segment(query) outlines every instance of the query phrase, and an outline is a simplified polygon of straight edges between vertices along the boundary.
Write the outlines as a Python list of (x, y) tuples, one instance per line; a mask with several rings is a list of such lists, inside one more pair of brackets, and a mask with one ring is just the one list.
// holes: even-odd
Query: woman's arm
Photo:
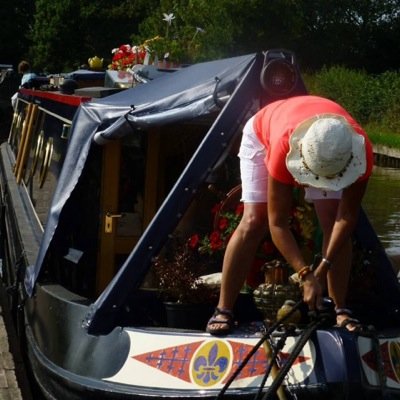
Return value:
[(362, 180), (364, 181), (356, 182), (344, 190), (337, 211), (336, 217), (324, 257), (333, 263), (336, 256), (341, 249), (343, 245), (349, 238), (353, 232), (357, 223), (362, 200), (367, 186), (368, 180)]
[(293, 198), (293, 186), (282, 183), (269, 176), (268, 181), (268, 216), (270, 232), (274, 243), (278, 249), (292, 267), (297, 271), (298, 271), (305, 266), (305, 262), (295, 239), (290, 229), (290, 219), (292, 210)]
[[(290, 229), (290, 218), (292, 209), (293, 195), (293, 186), (282, 183), (269, 176), (268, 181), (268, 215), (270, 231), (273, 242), (289, 264), (294, 268), (296, 272), (300, 271), (303, 267), (307, 266), (302, 255), (299, 247)], [(309, 273), (303, 279), (303, 298), (311, 310), (320, 307), (322, 300), (322, 289), (318, 281), (313, 274)]]

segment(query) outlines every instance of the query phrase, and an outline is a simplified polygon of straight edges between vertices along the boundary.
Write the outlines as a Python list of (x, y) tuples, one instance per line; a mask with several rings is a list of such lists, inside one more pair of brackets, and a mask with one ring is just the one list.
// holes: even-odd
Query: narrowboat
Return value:
[[(300, 290), (287, 266), (275, 261), (276, 253), (268, 238), (236, 305), (237, 325), (231, 334), (217, 338), (205, 333), (205, 322), (211, 315), (215, 300), (227, 226), (233, 229), (241, 210), (237, 152), (243, 124), (258, 108), (274, 100), (307, 93), (294, 53), (283, 49), (272, 49), (265, 52), (200, 63), (169, 71), (103, 98), (35, 89), (21, 89), (8, 140), (0, 146), (1, 234), (2, 278), (20, 342), (37, 383), (46, 399), (241, 399), (400, 399), (400, 292), (396, 274), (365, 213), (361, 212), (354, 238), (354, 255), (349, 304), (368, 329), (355, 333), (333, 326), (331, 301), (326, 298), (326, 309), (312, 316), (303, 309)], [(311, 262), (318, 250), (318, 231), (310, 206), (303, 203), (299, 192), (292, 223)], [(289, 296), (295, 304), (284, 317), (275, 314)], [(170, 312), (174, 305), (185, 310), (179, 315)], [(299, 311), (300, 318), (287, 322)]]

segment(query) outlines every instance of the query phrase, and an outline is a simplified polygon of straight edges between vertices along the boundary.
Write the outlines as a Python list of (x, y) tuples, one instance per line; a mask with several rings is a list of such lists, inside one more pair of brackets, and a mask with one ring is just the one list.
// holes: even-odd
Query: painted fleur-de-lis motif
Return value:
[(218, 347), (217, 343), (214, 343), (210, 349), (207, 356), (201, 355), (195, 360), (193, 367), (194, 373), (196, 376), (196, 380), (200, 381), (206, 386), (212, 385), (219, 381), (223, 375), (225, 375), (228, 364), (228, 358), (219, 354)]

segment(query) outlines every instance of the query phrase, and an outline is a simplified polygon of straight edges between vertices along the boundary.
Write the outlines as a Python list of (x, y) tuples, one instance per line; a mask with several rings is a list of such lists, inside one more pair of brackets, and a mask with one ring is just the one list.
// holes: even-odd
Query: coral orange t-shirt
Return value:
[(266, 156), (265, 161), (269, 174), (277, 180), (285, 184), (298, 185), (286, 167), (286, 156), (289, 151), (289, 138), (297, 126), (304, 121), (316, 115), (328, 113), (340, 115), (344, 117), (356, 132), (365, 137), (366, 161), (366, 170), (364, 174), (359, 180), (368, 178), (372, 174), (373, 160), (373, 152), (371, 143), (363, 129), (359, 125), (343, 107), (332, 101), (324, 98), (308, 95), (303, 96), (298, 96), (276, 101), (269, 104), (255, 114), (253, 125), (255, 132), (261, 143), (263, 143), (266, 149)]

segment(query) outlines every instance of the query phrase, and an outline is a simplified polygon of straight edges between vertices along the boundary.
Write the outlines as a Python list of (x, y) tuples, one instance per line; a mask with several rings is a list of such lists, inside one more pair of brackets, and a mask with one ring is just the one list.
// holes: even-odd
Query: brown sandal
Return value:
[[(235, 324), (234, 319), (234, 315), (231, 310), (220, 308), (217, 307), (213, 315), (210, 319), (207, 324), (206, 331), (212, 335), (217, 336), (221, 336), (229, 334), (233, 329)], [(219, 327), (211, 327), (216, 324)], [(225, 316), (227, 318), (221, 318), (221, 316)]]
[[(358, 319), (352, 317), (352, 313), (353, 314), (351, 310), (346, 308), (339, 308), (335, 310), (336, 316), (345, 315), (347, 316), (341, 323), (336, 325), (336, 327), (347, 329), (349, 332), (353, 332), (355, 333), (359, 332), (363, 330), (363, 327), (361, 323)], [(354, 328), (355, 329), (349, 329), (348, 326), (353, 324)]]

